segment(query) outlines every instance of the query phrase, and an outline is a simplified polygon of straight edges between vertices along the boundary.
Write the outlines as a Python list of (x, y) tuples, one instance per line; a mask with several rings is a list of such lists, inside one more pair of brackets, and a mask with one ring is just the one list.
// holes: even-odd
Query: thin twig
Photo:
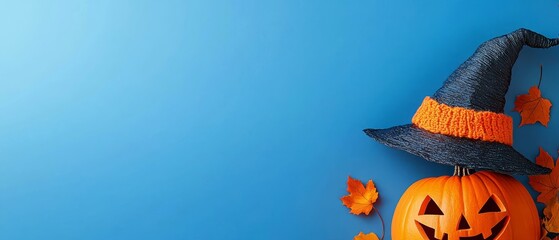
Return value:
[(379, 211), (375, 208), (374, 209), (375, 211), (379, 217), (381, 221), (382, 227), (382, 233), (381, 240), (383, 240), (385, 235), (385, 224), (383, 219), (382, 216), (381, 216)]
[(538, 85), (538, 89), (540, 89), (540, 86), (542, 82), (543, 76), (543, 64), (540, 64), (540, 77)]

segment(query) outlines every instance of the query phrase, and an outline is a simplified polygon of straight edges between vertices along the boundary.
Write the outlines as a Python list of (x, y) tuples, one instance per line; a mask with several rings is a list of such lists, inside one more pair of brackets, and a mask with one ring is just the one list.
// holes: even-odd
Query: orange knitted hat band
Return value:
[(452, 107), (438, 102), (430, 97), (426, 97), (412, 119), (412, 123), (419, 128), (434, 133), (457, 137), (469, 138), (470, 139), (501, 143), (511, 146), (513, 141), (513, 121), (511, 117), (501, 113), (497, 113), (486, 111), (480, 111), (459, 107)]

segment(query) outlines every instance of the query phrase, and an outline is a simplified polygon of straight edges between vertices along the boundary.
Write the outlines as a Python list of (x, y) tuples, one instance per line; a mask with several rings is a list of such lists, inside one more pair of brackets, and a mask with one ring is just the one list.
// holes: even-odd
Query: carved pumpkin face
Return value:
[(420, 180), (408, 188), (399, 201), (394, 214), (392, 225), (392, 239), (397, 240), (413, 239), (434, 240), (485, 240), (538, 239), (540, 232), (538, 212), (531, 197), (523, 185), (512, 177), (487, 171), (482, 171), (466, 176), (445, 176)]

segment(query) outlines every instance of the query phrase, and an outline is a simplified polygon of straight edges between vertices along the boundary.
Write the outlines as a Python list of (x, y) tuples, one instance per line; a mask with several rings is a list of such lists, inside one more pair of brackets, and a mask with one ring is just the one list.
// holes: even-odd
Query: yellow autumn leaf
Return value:
[(546, 206), (543, 211), (544, 215), (542, 222), (546, 230), (553, 233), (559, 233), (559, 198), (556, 194), (551, 200), (549, 200)]
[(365, 234), (362, 232), (360, 232), (356, 237), (355, 235), (354, 240), (379, 240), (378, 236), (374, 233)]
[(344, 205), (351, 209), (350, 213), (358, 215), (362, 213), (369, 215), (372, 209), (374, 204), (378, 198), (378, 193), (374, 184), (370, 179), (365, 186), (359, 180), (348, 177), (347, 186), (347, 190), (350, 194), (341, 198)]

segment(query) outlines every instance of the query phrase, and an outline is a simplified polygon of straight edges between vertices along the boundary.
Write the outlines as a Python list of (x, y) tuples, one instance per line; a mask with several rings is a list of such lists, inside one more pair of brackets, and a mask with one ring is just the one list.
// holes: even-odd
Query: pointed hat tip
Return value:
[(559, 45), (559, 38), (548, 38), (540, 34), (525, 28), (521, 28), (510, 34), (512, 38), (517, 38), (523, 42), (527, 45), (531, 47), (538, 48), (547, 48)]

